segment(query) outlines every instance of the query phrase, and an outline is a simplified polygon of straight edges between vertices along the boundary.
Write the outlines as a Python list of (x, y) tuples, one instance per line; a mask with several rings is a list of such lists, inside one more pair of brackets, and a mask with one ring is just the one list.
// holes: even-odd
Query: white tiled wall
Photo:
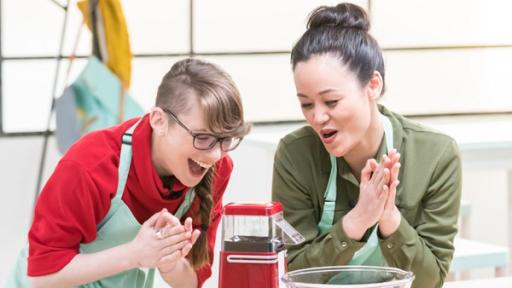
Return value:
[[(235, 51), (289, 51), (293, 45), (305, 30), (307, 17), (312, 10), (320, 5), (335, 5), (340, 1), (327, 0), (323, 1), (311, 0), (294, 1), (290, 0), (283, 1), (265, 0), (254, 1), (220, 0), (212, 1), (201, 0), (196, 1), (194, 21), (196, 49), (199, 53), (210, 52)], [(366, 7), (368, 1), (350, 1)]]
[(431, 50), (385, 52), (385, 59), (387, 70), (387, 91), (382, 101), (395, 111), (408, 114), (422, 114), (449, 113), (454, 111), (463, 112), (512, 111), (512, 92), (508, 87), (511, 78), (509, 69), (512, 65), (512, 48), (496, 48), (492, 49)]
[(511, 1), (493, 0), (452, 0), (448, 1), (438, 0), (373, 0), (371, 12), (372, 20), (372, 32), (382, 47), (426, 47), (447, 46), (488, 45), (512, 44), (512, 34), (510, 30), (512, 23), (510, 12), (512, 5)]
[[(510, 81), (508, 67), (512, 66), (512, 16), (512, 2), (504, 0), (369, 0), (356, 2), (370, 11), (373, 33), (385, 51), (388, 90), (383, 100), (392, 110), (408, 114), (468, 112), (481, 111), (512, 111), (512, 95), (507, 85)], [(247, 117), (249, 121), (276, 121), (302, 119), (295, 96), (288, 53), (252, 55), (248, 52), (289, 51), (305, 28), (305, 22), (311, 9), (319, 5), (330, 5), (338, 2), (333, 0), (281, 1), (194, 0), (193, 31), (189, 30), (191, 0), (122, 0), (130, 33), (134, 53), (184, 54), (189, 51), (192, 32), (194, 51), (200, 54), (245, 52), (234, 55), (205, 57), (223, 66), (232, 76), (241, 90)], [(5, 278), (24, 239), (29, 222), (42, 142), (40, 137), (0, 138), (0, 188), (3, 198), (0, 202), (1, 239), (0, 258), (0, 286)], [(56, 62), (49, 60), (13, 60), (4, 62), (2, 87), (3, 123), (5, 131), (31, 131), (45, 128)], [(56, 55), (63, 18), (62, 10), (51, 1), (31, 0), (2, 0), (2, 56)], [(463, 193), (473, 203), (474, 219), (472, 223), (475, 238), (497, 244), (506, 244), (506, 236), (501, 228), (510, 224), (491, 215), (503, 215), (505, 192), (503, 171), (483, 171), (466, 174)], [(233, 154), (236, 168), (225, 201), (244, 201), (269, 199), (271, 168), (260, 150), (243, 146)], [(131, 93), (146, 110), (152, 106), (160, 79), (179, 56), (134, 59)], [(72, 0), (64, 48), (66, 54), (71, 51), (81, 23), (81, 16)], [(90, 33), (84, 28), (77, 49), (79, 54), (90, 54)], [(52, 143), (50, 147), (45, 179), (59, 157)], [(76, 77), (86, 61), (77, 60), (69, 79)], [(488, 46), (511, 45), (499, 48), (469, 48), (463, 46)], [(65, 76), (61, 72), (58, 91), (62, 90)], [(206, 286), (216, 287), (216, 273)], [(456, 49), (438, 49), (449, 46)]]
[[(512, 96), (503, 83), (507, 82), (507, 68), (512, 60), (512, 33), (508, 31), (512, 21), (507, 12), (512, 10), (512, 2), (499, 0), (455, 0), (451, 1), (433, 0), (382, 0), (364, 1), (354, 1), (369, 11), (372, 23), (372, 32), (385, 50), (388, 92), (384, 101), (397, 111), (408, 114), (507, 111), (512, 110)], [(154, 0), (148, 2), (133, 0), (122, 0), (134, 53), (185, 54), (190, 51), (192, 36), (194, 52), (199, 54), (230, 53), (235, 55), (207, 57), (223, 66), (238, 83), (246, 107), (248, 119), (252, 121), (276, 121), (302, 119), (296, 103), (288, 52), (305, 28), (308, 12), (320, 5), (331, 5), (339, 2), (334, 0), (280, 1), (194, 0), (191, 14), (191, 0), (168, 1)], [(4, 56), (43, 55), (56, 55), (63, 17), (61, 9), (50, 1), (30, 0), (4, 0), (2, 9), (4, 26), (2, 46)], [(5, 62), (3, 87), (4, 127), (6, 131), (40, 130), (45, 128), (48, 108), (30, 112), (32, 117), (23, 122), (20, 115), (26, 103), (33, 103), (37, 109), (49, 106), (55, 65), (51, 60), (14, 60)], [(163, 74), (178, 57), (139, 58), (133, 61), (132, 95), (147, 110), (153, 105), (156, 87)], [(65, 53), (71, 52), (82, 18), (76, 6), (76, 0), (72, 0), (65, 41)], [(86, 28), (82, 30), (77, 52), (87, 55), (90, 51), (90, 34)], [(499, 48), (470, 48), (474, 46), (511, 45)], [(279, 54), (250, 55), (255, 52), (283, 52)], [(64, 87), (62, 70), (57, 95)], [(78, 65), (69, 77), (72, 81), (80, 70)], [(28, 24), (28, 18), (39, 25)], [(194, 23), (190, 32), (190, 20)]]

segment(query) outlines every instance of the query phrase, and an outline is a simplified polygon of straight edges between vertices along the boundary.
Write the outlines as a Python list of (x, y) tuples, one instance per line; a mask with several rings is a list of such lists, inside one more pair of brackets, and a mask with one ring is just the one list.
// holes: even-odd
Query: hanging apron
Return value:
[[(321, 233), (326, 232), (331, 229), (333, 223), (337, 192), (337, 164), (335, 156), (330, 155), (331, 166), (331, 170), (328, 182), (327, 187), (324, 193), (324, 206), (322, 216), (318, 226)], [(386, 261), (381, 251), (379, 244), (377, 232), (378, 230), (378, 225), (375, 225), (366, 244), (357, 251), (356, 252), (348, 265), (377, 266), (387, 266)], [(386, 116), (380, 114), (380, 119), (384, 127), (384, 132), (387, 150), (388, 152), (393, 146), (393, 130), (391, 122)]]
[[(98, 252), (107, 249), (126, 243), (134, 239), (141, 227), (141, 224), (136, 219), (122, 199), (123, 194), (131, 163), (132, 153), (132, 135), (135, 128), (141, 120), (139, 120), (123, 134), (120, 158), (120, 163), (118, 169), (118, 184), (116, 194), (111, 203), (111, 207), (105, 217), (97, 226), (97, 237), (92, 243), (80, 244), (79, 252), (85, 254)], [(135, 268), (100, 280), (79, 286), (85, 288), (105, 288), (109, 287), (130, 288), (148, 288), (153, 287), (155, 268), (147, 269)], [(8, 281), (7, 287), (27, 288), (32, 287), (27, 276), (27, 265), (28, 249), (26, 247), (21, 251), (15, 271)], [(195, 196), (195, 190), (191, 189), (186, 194), (183, 202), (174, 215), (179, 219), (188, 211)]]

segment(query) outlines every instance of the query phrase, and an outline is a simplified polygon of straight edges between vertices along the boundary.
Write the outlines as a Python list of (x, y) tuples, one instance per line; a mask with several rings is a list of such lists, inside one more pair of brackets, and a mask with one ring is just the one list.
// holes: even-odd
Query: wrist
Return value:
[(397, 231), (400, 225), (401, 221), (401, 215), (398, 209), (395, 208), (392, 212), (388, 214), (388, 217), (382, 218), (379, 222), (379, 231), (382, 237), (385, 238), (389, 237), (391, 235)]
[(370, 226), (362, 215), (355, 209), (353, 209), (343, 217), (342, 221), (342, 225), (345, 233), (349, 238), (358, 241), (360, 241), (364, 235), (366, 231)]
[(122, 248), (125, 253), (126, 257), (124, 257), (125, 264), (127, 267), (126, 271), (127, 270), (141, 267), (140, 262), (141, 262), (139, 258), (140, 253), (137, 251), (136, 246), (133, 242), (134, 241), (131, 241), (127, 243), (122, 245), (123, 247)]

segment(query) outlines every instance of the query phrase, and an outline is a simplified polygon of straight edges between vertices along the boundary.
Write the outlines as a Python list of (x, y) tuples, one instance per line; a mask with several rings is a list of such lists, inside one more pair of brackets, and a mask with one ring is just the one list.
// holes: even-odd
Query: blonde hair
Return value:
[[(243, 137), (250, 131), (250, 125), (244, 122), (242, 103), (239, 91), (230, 76), (218, 66), (201, 60), (189, 58), (175, 63), (163, 78), (157, 93), (156, 106), (168, 109), (178, 115), (188, 110), (197, 96), (205, 117), (208, 127), (213, 133), (224, 136)], [(195, 188), (196, 194), (200, 199), (200, 207), (198, 217), (203, 227), (207, 229), (210, 223), (211, 213), (213, 202), (211, 189), (215, 166), (213, 165)], [(191, 252), (191, 264), (196, 269), (208, 263), (210, 258), (206, 231), (202, 231)], [(170, 117), (168, 121), (173, 121)]]

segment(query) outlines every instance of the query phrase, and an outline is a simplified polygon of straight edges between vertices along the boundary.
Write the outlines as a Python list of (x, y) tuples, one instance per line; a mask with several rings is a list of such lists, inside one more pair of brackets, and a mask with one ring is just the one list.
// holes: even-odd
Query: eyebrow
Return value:
[[(320, 95), (326, 94), (334, 91), (338, 91), (335, 89), (330, 88), (328, 89), (323, 90), (318, 93)], [(304, 94), (300, 93), (297, 93), (298, 98), (299, 97), (308, 98), (308, 96)]]

